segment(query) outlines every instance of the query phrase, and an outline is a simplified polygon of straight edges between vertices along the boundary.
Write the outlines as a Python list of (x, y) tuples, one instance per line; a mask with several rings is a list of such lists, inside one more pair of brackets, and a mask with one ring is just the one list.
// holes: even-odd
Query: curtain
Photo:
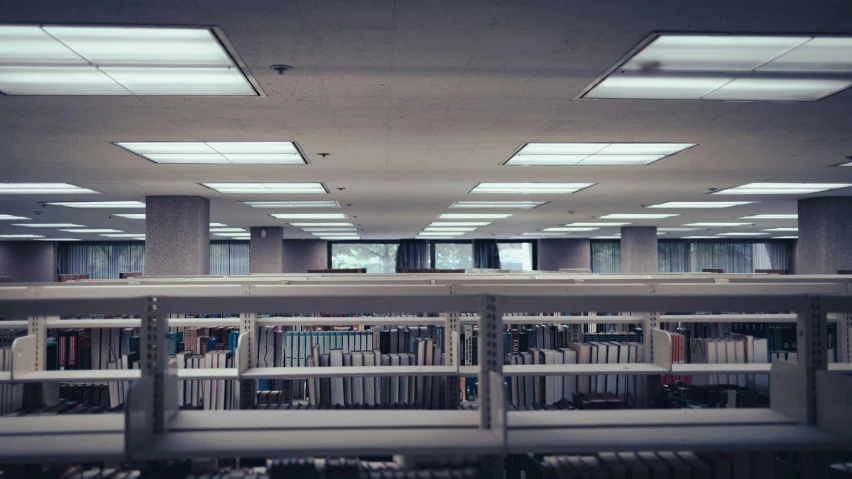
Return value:
[(501, 265), (498, 245), (496, 240), (485, 239), (483, 240), (473, 240), (473, 246), (474, 268), (496, 269), (500, 269)]
[(249, 274), (250, 241), (227, 241), (210, 241), (210, 275), (244, 275)]
[(658, 272), (690, 272), (690, 250), (688, 241), (682, 240), (663, 240), (658, 242)]
[(621, 249), (619, 240), (591, 240), (591, 266), (592, 272), (601, 273), (616, 273), (621, 272)]
[(396, 252), (395, 264), (397, 272), (403, 268), (429, 268), (430, 258), (430, 250), (428, 241), (422, 240), (400, 240), (398, 248)]
[(144, 272), (145, 251), (144, 242), (140, 241), (93, 241), (91, 242), (62, 242), (58, 244), (58, 266), (60, 274), (88, 274), (90, 279), (118, 279), (121, 272)]

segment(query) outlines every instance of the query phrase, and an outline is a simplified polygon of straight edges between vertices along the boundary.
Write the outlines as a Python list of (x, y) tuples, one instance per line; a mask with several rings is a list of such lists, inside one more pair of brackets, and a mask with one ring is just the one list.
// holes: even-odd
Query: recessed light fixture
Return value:
[(793, 232), (798, 231), (798, 228), (792, 227), (780, 227), (778, 228), (764, 229), (761, 231), (776, 232)]
[(96, 208), (145, 208), (145, 203), (137, 201), (83, 201), (79, 202), (52, 202), (46, 203), (47, 205), (60, 206), (83, 209)]
[(439, 215), (438, 219), (503, 219), (508, 218), (513, 216), (513, 214), (497, 213), (444, 213)]
[(454, 237), (450, 236), (416, 236), (415, 239), (429, 240), (454, 239), (456, 239)]
[(460, 231), (423, 231), (418, 234), (418, 236), (460, 236), (466, 234), (466, 232)]
[(338, 201), (246, 201), (241, 204), (255, 208), (340, 208)]
[(34, 240), (39, 241), (82, 241), (82, 240), (74, 238), (48, 238), (43, 237), (39, 238), (34, 238)]
[(798, 236), (775, 236), (777, 237), (773, 237), (770, 239), (798, 239)]
[(678, 208), (701, 209), (722, 208), (726, 208), (755, 203), (757, 203), (752, 201), (722, 202), (724, 201), (713, 201), (709, 202), (669, 202), (653, 205), (645, 206), (645, 208), (672, 208), (670, 209)]
[(716, 236), (683, 236), (682, 239), (714, 239), (718, 240), (719, 238)]
[(0, 194), (101, 194), (96, 191), (65, 183), (0, 183)]
[(320, 236), (317, 238), (321, 240), (332, 241), (344, 241), (355, 240), (359, 240), (362, 238), (359, 236)]
[(531, 209), (548, 203), (549, 202), (537, 201), (457, 201), (450, 206), (450, 208), (476, 208), (499, 209)]
[(723, 233), (717, 233), (716, 236), (757, 236), (766, 235), (769, 233), (755, 232), (725, 232)]
[(570, 235), (564, 232), (543, 232), (539, 231), (537, 232), (528, 232), (522, 233), (522, 236), (528, 236), (555, 237), (561, 237)]
[(594, 236), (590, 238), (593, 239), (601, 239), (616, 240), (620, 240), (621, 238), (620, 236), (614, 235), (607, 235), (603, 236)]
[(268, 215), (277, 219), (289, 219), (293, 220), (297, 219), (304, 220), (334, 220), (339, 219), (343, 220), (348, 219), (344, 213), (278, 213)]
[(123, 230), (109, 229), (60, 229), (59, 231), (75, 233), (123, 233)]
[(806, 35), (680, 34), (663, 33), (654, 35), (645, 40), (638, 51), (614, 66), (602, 79), (585, 90), (581, 97), (593, 99), (674, 99), (750, 101), (816, 101), (852, 86), (852, 78), (832, 74), (852, 71), (847, 53), (852, 46), (852, 37), (821, 37)]
[(469, 193), (512, 194), (571, 194), (594, 185), (596, 183), (478, 183)]
[(290, 226), (299, 227), (352, 227), (354, 224), (347, 222), (316, 222), (306, 223), (298, 222), (296, 223), (289, 223)]
[(227, 224), (211, 222), (209, 225), (211, 228), (218, 227), (225, 227), (229, 226)]
[(457, 226), (453, 227), (438, 227), (428, 226), (422, 231), (426, 231), (430, 232), (435, 231), (441, 232), (439, 231), (455, 231), (468, 232), (477, 230), (477, 227), (461, 227)]
[(713, 192), (714, 195), (757, 195), (780, 194), (808, 194), (850, 187), (852, 184), (816, 183), (752, 183)]
[(458, 222), (442, 221), (434, 221), (429, 224), (430, 227), (442, 227), (446, 226), (453, 227), (457, 227), (476, 226), (478, 227), (491, 225), (491, 222), (476, 222), (462, 221)]
[(116, 142), (115, 145), (134, 153), (155, 163), (168, 164), (266, 164), (289, 165), (303, 165), (307, 163), (294, 143), (290, 142)]
[(739, 217), (736, 219), (797, 219), (799, 215), (795, 214), (759, 214), (755, 215)]
[(327, 194), (328, 192), (322, 183), (314, 182), (307, 182), (303, 183), (199, 183), (203, 186), (223, 194)]
[(111, 216), (128, 219), (145, 219), (145, 213), (132, 213), (128, 214), (114, 214)]
[(226, 43), (212, 28), (183, 27), (94, 26), (0, 25), (0, 91), (7, 95), (173, 95), (258, 96), (258, 92), (233, 59), (237, 54), (224, 48)]
[(23, 217), (5, 214), (0, 214), (0, 220), (30, 220), (30, 218)]
[(563, 225), (569, 227), (618, 227), (633, 224), (631, 223), (626, 223), (618, 222), (614, 223), (600, 222), (576, 222)]
[(113, 233), (111, 234), (100, 234), (100, 236), (115, 238), (139, 238), (143, 239), (145, 238), (145, 234), (123, 233)]
[(546, 232), (581, 232), (598, 230), (598, 227), (551, 227), (549, 228), (545, 228), (541, 231)]
[(245, 232), (247, 231), (243, 228), (233, 227), (211, 227), (210, 230), (211, 233), (241, 232)]
[(348, 232), (312, 232), (311, 234), (315, 236), (350, 236), (355, 235), (357, 234), (351, 231), (346, 231)]
[(598, 218), (605, 219), (660, 219), (669, 218), (673, 217), (680, 216), (680, 214), (671, 214), (665, 213), (667, 214), (610, 214), (601, 216)]
[(691, 228), (669, 227), (659, 227), (658, 226), (657, 231), (674, 232), (681, 232), (696, 231), (702, 229), (700, 228)]
[(24, 234), (0, 234), (0, 238), (11, 239), (23, 239), (40, 238), (44, 238), (44, 236), (42, 235)]
[(81, 225), (68, 223), (61, 223), (43, 224), (39, 224), (32, 223), (28, 224), (12, 224), (11, 226), (29, 227), (38, 228), (59, 228), (80, 227), (85, 227), (85, 225)]
[(571, 166), (576, 165), (585, 166), (592, 165), (596, 166), (617, 165), (646, 165), (694, 146), (696, 144), (662, 143), (528, 143), (504, 164), (510, 166)]
[(750, 226), (754, 224), (750, 223), (725, 222), (699, 222), (683, 225), (686, 226), (692, 226), (706, 228), (723, 227), (727, 227)]
[(302, 231), (311, 233), (318, 232), (350, 232), (357, 231), (356, 227), (309, 227), (305, 228), (301, 228)]

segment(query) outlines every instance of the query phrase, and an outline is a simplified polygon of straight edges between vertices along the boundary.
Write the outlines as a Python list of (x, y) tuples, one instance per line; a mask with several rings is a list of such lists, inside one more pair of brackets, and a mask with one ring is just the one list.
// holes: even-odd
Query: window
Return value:
[(434, 243), (434, 263), (433, 267), (437, 269), (468, 269), (473, 268), (473, 245), (470, 243)]
[(331, 243), (331, 267), (335, 269), (366, 268), (368, 273), (396, 273), (396, 254), (398, 247), (397, 243), (336, 243)]
[(249, 241), (228, 240), (230, 241), (210, 241), (210, 275), (244, 275), (249, 274), (249, 263), (250, 245)]
[(76, 242), (62, 243), (58, 245), (60, 274), (88, 274), (91, 279), (118, 279), (121, 272), (131, 272), (144, 271), (145, 251), (144, 241), (103, 241), (101, 242)]
[(530, 242), (514, 242), (510, 243), (498, 243), (498, 247), (500, 259), (500, 269), (533, 271), (533, 244)]

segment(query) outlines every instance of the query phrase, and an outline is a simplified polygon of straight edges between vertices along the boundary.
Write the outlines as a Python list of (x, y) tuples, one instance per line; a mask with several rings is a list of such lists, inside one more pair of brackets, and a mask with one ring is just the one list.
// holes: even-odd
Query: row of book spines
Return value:
[(175, 354), (184, 351), (190, 351), (196, 354), (203, 354), (210, 350), (235, 350), (239, 339), (239, 329), (234, 327), (187, 327), (180, 331), (173, 331), (168, 334), (168, 350), (169, 354)]
[[(238, 388), (235, 380), (196, 379), (198, 380), (180, 380), (178, 387), (178, 406), (187, 406), (198, 407), (208, 410), (222, 410), (235, 409), (239, 406), (236, 397), (238, 393)], [(235, 367), (234, 360), (234, 352), (226, 350), (207, 351), (203, 354), (195, 354), (190, 351), (178, 353), (177, 357), (179, 369), (219, 369)]]
[(134, 329), (115, 330), (114, 328), (93, 328), (91, 331), (87, 329), (72, 329), (60, 330), (56, 338), (48, 338), (46, 342), (46, 355), (45, 370), (80, 370), (103, 369), (110, 363), (120, 359), (121, 354), (132, 354), (137, 352), (139, 347), (139, 337), (134, 335)]

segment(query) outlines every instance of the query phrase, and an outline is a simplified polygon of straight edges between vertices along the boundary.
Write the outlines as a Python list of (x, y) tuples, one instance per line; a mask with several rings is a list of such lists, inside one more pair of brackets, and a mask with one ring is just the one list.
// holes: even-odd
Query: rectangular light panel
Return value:
[(145, 234), (122, 233), (112, 233), (110, 234), (100, 234), (100, 236), (115, 238), (134, 238), (143, 239), (145, 238)]
[(306, 228), (301, 228), (302, 231), (311, 233), (318, 232), (353, 232), (358, 230), (354, 227), (308, 227)]
[(258, 96), (257, 92), (211, 28), (196, 28), (113, 26), (46, 26), (0, 25), (0, 92), (9, 95), (173, 95)]
[(736, 219), (797, 219), (799, 215), (795, 214), (759, 214), (757, 215), (753, 215), (740, 217)]
[(261, 164), (302, 165), (307, 163), (293, 142), (116, 142), (115, 145), (145, 158), (155, 163), (186, 164)]
[(747, 226), (751, 226), (753, 223), (729, 222), (699, 222), (683, 225), (686, 226), (691, 226), (707, 228), (720, 227), (730, 227)]
[(459, 222), (439, 221), (434, 221), (429, 224), (430, 227), (437, 227), (448, 226), (455, 227), (476, 226), (478, 227), (483, 226), (487, 226), (493, 223), (489, 222), (475, 222), (463, 221)]
[(42, 235), (24, 234), (0, 234), (0, 238), (9, 239), (21, 239), (40, 238), (44, 238), (44, 236)]
[(512, 194), (571, 194), (594, 185), (594, 183), (479, 183), (469, 193)]
[(630, 58), (615, 66), (603, 80), (587, 89), (584, 98), (663, 99), (721, 100), (738, 101), (816, 101), (852, 86), (852, 77), (825, 77), (825, 73), (839, 74), (852, 72), (852, 62), (848, 54), (852, 44), (852, 37), (818, 37), (810, 35), (674, 34), (657, 34)]
[(145, 214), (143, 213), (132, 213), (130, 214), (113, 214), (112, 216), (128, 219), (145, 219)]
[(85, 227), (85, 225), (81, 225), (68, 223), (63, 223), (41, 224), (30, 223), (28, 224), (13, 224), (12, 226), (30, 227), (37, 228), (62, 228), (81, 227)]
[(243, 228), (233, 227), (210, 227), (210, 233), (241, 232), (245, 232), (247, 231)]
[(247, 206), (254, 208), (340, 208), (338, 201), (247, 201), (241, 203)]
[(358, 236), (351, 236), (329, 237), (323, 237), (321, 236), (317, 238), (321, 240), (332, 241), (341, 241), (358, 240), (362, 239)]
[(4, 214), (0, 214), (0, 220), (30, 220), (30, 218), (23, 217), (12, 215)]
[(531, 209), (548, 203), (547, 202), (539, 201), (457, 201), (450, 206), (450, 208), (472, 208), (505, 209)]
[(47, 238), (41, 237), (43, 238), (36, 238), (33, 240), (40, 241), (82, 241), (81, 239), (71, 238)]
[(315, 182), (313, 183), (306, 183), (201, 183), (201, 185), (211, 189), (220, 193), (229, 194), (327, 194), (328, 192), (322, 183)]
[(477, 230), (477, 227), (436, 227), (428, 226), (422, 231), (429, 232), (442, 232), (440, 231), (447, 232), (452, 231), (469, 232)]
[(799, 228), (791, 227), (780, 227), (778, 228), (765, 229), (761, 231), (776, 232), (797, 232)]
[(278, 219), (290, 219), (294, 220), (298, 219), (303, 220), (334, 220), (339, 219), (343, 220), (348, 219), (344, 213), (276, 213), (268, 215)]
[(773, 237), (770, 239), (798, 239), (798, 236), (775, 236), (777, 237)]
[(725, 208), (755, 203), (757, 203), (752, 201), (723, 202), (717, 201), (713, 201), (711, 202), (668, 202), (654, 205), (644, 206), (647, 208), (670, 208), (672, 209), (677, 208), (700, 209)]
[(548, 232), (575, 232), (592, 231), (600, 229), (596, 227), (549, 227), (551, 228), (546, 228), (541, 231)]
[(0, 183), (0, 194), (100, 194), (99, 192), (69, 184), (63, 183)]
[(780, 194), (808, 194), (850, 187), (852, 184), (822, 183), (752, 183), (717, 191), (711, 194), (718, 195), (757, 195)]
[(769, 233), (753, 232), (726, 232), (724, 233), (719, 233), (715, 236), (757, 236), (766, 235)]
[(719, 238), (716, 236), (683, 236), (682, 239), (714, 239), (718, 240)]
[(680, 216), (680, 214), (610, 214), (602, 216), (598, 217), (604, 219), (661, 219), (673, 217)]
[(350, 227), (355, 226), (351, 223), (347, 222), (312, 222), (308, 223), (302, 222), (298, 222), (294, 223), (289, 223), (290, 226), (299, 227), (317, 227), (321, 226), (342, 227)]
[(442, 231), (441, 232), (429, 231), (423, 231), (418, 234), (418, 236), (460, 236), (466, 234), (465, 232)]
[(510, 166), (549, 166), (596, 165), (600, 166), (615, 165), (646, 165), (694, 146), (696, 144), (662, 143), (528, 143), (504, 164)]
[(658, 226), (657, 231), (672, 232), (681, 232), (696, 231), (700, 229), (701, 228), (691, 228), (669, 227), (659, 227)]
[(618, 227), (632, 224), (633, 223), (621, 222), (610, 223), (602, 222), (575, 222), (563, 225), (569, 227)]
[(523, 235), (521, 236), (539, 236), (543, 237), (558, 236), (556, 237), (568, 236), (568, 233), (552, 232), (526, 232), (521, 234)]
[(327, 237), (336, 236), (351, 236), (356, 235), (356, 233), (349, 231), (351, 232), (322, 232), (310, 233), (316, 236), (329, 236)]
[(508, 218), (513, 216), (513, 214), (499, 213), (481, 213), (483, 214), (475, 213), (444, 213), (440, 214), (438, 218), (443, 220), (450, 219), (503, 219)]
[(620, 236), (610, 235), (606, 235), (608, 236), (592, 236), (591, 239), (602, 239), (615, 240), (619, 240), (621, 239)]
[(111, 229), (60, 229), (59, 231), (75, 233), (99, 233), (97, 234), (104, 233), (123, 233), (123, 230)]
[(84, 201), (82, 202), (52, 202), (46, 203), (47, 205), (60, 206), (83, 209), (96, 208), (115, 208), (119, 209), (126, 208), (145, 208), (145, 203), (137, 201)]

